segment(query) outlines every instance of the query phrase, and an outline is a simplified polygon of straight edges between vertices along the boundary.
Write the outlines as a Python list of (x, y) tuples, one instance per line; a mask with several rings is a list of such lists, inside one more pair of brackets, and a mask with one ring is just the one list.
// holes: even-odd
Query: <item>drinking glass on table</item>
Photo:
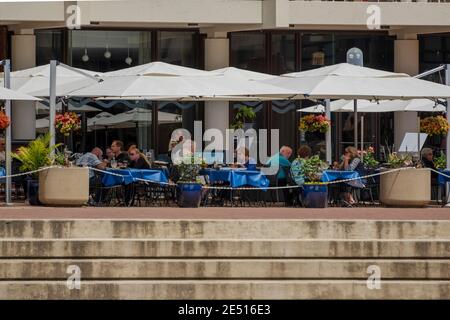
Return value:
[(113, 159), (110, 161), (111, 167), (111, 168), (116, 169), (118, 165), (117, 160)]

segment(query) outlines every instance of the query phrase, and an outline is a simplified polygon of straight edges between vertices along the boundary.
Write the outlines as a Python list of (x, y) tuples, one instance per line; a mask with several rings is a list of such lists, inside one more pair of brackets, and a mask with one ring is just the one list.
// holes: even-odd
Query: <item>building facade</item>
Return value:
[[(11, 3), (0, 3), (0, 58), (11, 57), (13, 71), (48, 63), (52, 58), (76, 67), (99, 71), (109, 71), (153, 61), (159, 61), (208, 70), (229, 66), (278, 75), (284, 73), (310, 69), (346, 61), (346, 50), (356, 46), (364, 52), (364, 66), (414, 75), (444, 63), (450, 63), (450, 3), (421, 1), (384, 2), (360, 1), (238, 0), (126, 0), (120, 1), (78, 1)], [(118, 128), (88, 129), (72, 142), (74, 149), (88, 149), (96, 145), (104, 147), (113, 139), (121, 139), (130, 143), (137, 143), (141, 149), (153, 149), (159, 154), (166, 153), (170, 132), (175, 128), (181, 127), (192, 130), (194, 120), (202, 120), (205, 128), (228, 129), (237, 109), (243, 105), (251, 106), (256, 112), (255, 128), (280, 129), (280, 143), (296, 147), (303, 143), (310, 143), (317, 153), (323, 149), (323, 137), (301, 135), (298, 130), (299, 109), (312, 104), (307, 101), (275, 102), (262, 102), (258, 103), (242, 101), (238, 103), (218, 102), (197, 102), (193, 103), (163, 102), (139, 103), (138, 107), (152, 110), (147, 119)], [(364, 146), (375, 146), (380, 157), (386, 148), (398, 147), (405, 132), (417, 131), (417, 112), (364, 115)], [(20, 102), (20, 107), (13, 107), (13, 139), (20, 141), (33, 138), (36, 133), (36, 120), (47, 117), (33, 103)], [(351, 114), (332, 115), (333, 158), (338, 158), (345, 146), (352, 144), (354, 121)], [(102, 110), (115, 114), (129, 111), (137, 102), (105, 102), (95, 105), (99, 112), (83, 114), (90, 119)], [(443, 82), (441, 75), (436, 73), (433, 80)]]

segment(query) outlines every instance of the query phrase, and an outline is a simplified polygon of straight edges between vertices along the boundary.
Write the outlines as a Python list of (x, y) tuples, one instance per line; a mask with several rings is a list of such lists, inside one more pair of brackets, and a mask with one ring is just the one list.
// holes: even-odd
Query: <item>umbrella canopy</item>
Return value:
[(227, 68), (217, 69), (209, 72), (212, 74), (221, 75), (223, 75), (233, 77), (237, 77), (242, 79), (251, 80), (264, 80), (276, 78), (277, 76), (246, 70), (233, 67), (225, 67)]
[(106, 119), (113, 117), (113, 114), (106, 112), (102, 112), (87, 120), (87, 125), (88, 129), (94, 129), (92, 130), (99, 129), (104, 129), (105, 125), (102, 124), (105, 120)]
[(305, 98), (316, 99), (404, 99), (427, 98), (445, 98), (450, 97), (450, 87), (432, 82), (411, 77), (406, 74), (389, 72), (353, 65), (346, 63), (341, 63), (312, 70), (286, 74), (276, 78), (265, 80), (263, 82), (275, 85), (292, 90), (297, 90), (298, 93), (303, 93)]
[[(50, 64), (40, 66), (18, 71), (11, 72), (11, 88), (19, 92), (39, 97), (49, 97), (50, 75)], [(77, 72), (58, 65), (56, 68), (56, 96), (65, 96), (71, 91), (85, 87), (97, 82), (93, 77), (99, 77), (103, 74), (86, 70), (73, 68), (74, 69), (91, 76), (91, 77), (83, 75)], [(0, 85), (3, 85), (1, 81)]]
[(103, 76), (107, 77), (114, 76), (208, 76), (211, 74), (207, 71), (175, 65), (157, 61), (149, 63), (114, 71), (104, 73)]
[(211, 74), (207, 76), (115, 76), (105, 77), (103, 81), (82, 89), (71, 92), (70, 96), (85, 97), (93, 97), (107, 99), (150, 100), (240, 100), (288, 99), (295, 96), (295, 92), (289, 89), (285, 89), (268, 84), (222, 75)]
[[(117, 129), (118, 128), (127, 128), (136, 127), (136, 124), (143, 124), (147, 125), (151, 123), (152, 119), (152, 111), (147, 109), (141, 108), (134, 108), (130, 110), (113, 116), (106, 113), (103, 116), (102, 113), (98, 115), (99, 117), (95, 122), (93, 118), (88, 120), (88, 127), (91, 123), (93, 129), (98, 128), (103, 128), (105, 127)], [(158, 123), (174, 123), (181, 122), (181, 115), (158, 111)]]
[(26, 94), (2, 87), (0, 87), (0, 100), (20, 100), (37, 101), (42, 99), (40, 99)]
[[(77, 113), (86, 112), (97, 112), (101, 111), (100, 109), (87, 105), (83, 105), (79, 107), (75, 107), (74, 105), (69, 102), (68, 107), (68, 111), (72, 111)], [(48, 113), (50, 107), (40, 102), (39, 102), (37, 103), (36, 104), (36, 108), (38, 112), (47, 111)], [(58, 102), (56, 105), (56, 111), (60, 112), (62, 109), (62, 102)]]
[(49, 121), (48, 117), (44, 118), (38, 119), (36, 121), (36, 131), (41, 132), (47, 132), (48, 130), (49, 125)]
[[(378, 102), (372, 102), (368, 100), (358, 100), (358, 111), (371, 113), (380, 112), (412, 111), (427, 112), (446, 112), (446, 107), (428, 99), (414, 99), (410, 100), (382, 100)], [(354, 106), (354, 102), (350, 100), (341, 100), (337, 100), (330, 103), (331, 112), (353, 112)], [(325, 107), (321, 105), (317, 105), (298, 110), (302, 112), (317, 113), (325, 113)]]

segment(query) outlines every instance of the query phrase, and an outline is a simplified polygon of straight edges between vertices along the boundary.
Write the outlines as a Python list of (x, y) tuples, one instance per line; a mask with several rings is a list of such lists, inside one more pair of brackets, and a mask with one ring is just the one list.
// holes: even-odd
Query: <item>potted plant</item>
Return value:
[(449, 129), (448, 121), (447, 120), (444, 116), (440, 115), (436, 116), (431, 116), (420, 120), (420, 128), (421, 132), (426, 133), (430, 136), (441, 136), (446, 135)]
[(437, 170), (442, 170), (447, 168), (447, 164), (446, 155), (441, 151), (439, 156), (434, 159), (434, 164)]
[(246, 129), (244, 130), (251, 128), (252, 124), (251, 121), (252, 121), (256, 118), (256, 114), (251, 107), (243, 106), (238, 110), (236, 114), (232, 124), (231, 125), (231, 129)]
[[(407, 154), (402, 155), (394, 152), (388, 154), (387, 164), (387, 168), (382, 169), (380, 179), (380, 202), (386, 205), (393, 206), (415, 206), (422, 207), (428, 204), (431, 199), (431, 178), (430, 171), (425, 168), (415, 168), (411, 155)], [(402, 170), (393, 170), (393, 169), (405, 168)]]
[(311, 157), (302, 161), (302, 165), (301, 169), (305, 179), (305, 183), (303, 185), (303, 203), (306, 207), (311, 208), (323, 208), (327, 207), (328, 201), (328, 189), (325, 183), (320, 182), (323, 170), (328, 169), (328, 164), (320, 159), (318, 155), (315, 155)]
[(201, 160), (193, 156), (185, 157), (175, 165), (178, 173), (178, 180), (177, 184), (179, 193), (178, 200), (178, 205), (181, 207), (199, 207), (202, 195), (202, 185), (198, 179), (199, 173), (201, 169)]
[(66, 112), (64, 113), (56, 114), (55, 121), (55, 125), (56, 129), (58, 129), (60, 133), (67, 137), (74, 131), (80, 130), (81, 128), (81, 121), (78, 115), (74, 112)]
[(88, 168), (70, 166), (67, 160), (65, 153), (58, 150), (59, 144), (50, 148), (50, 135), (46, 134), (30, 142), (28, 146), (19, 148), (17, 153), (12, 154), (12, 157), (21, 162), (20, 170), (23, 172), (35, 171), (48, 166), (55, 166), (39, 172), (33, 173), (27, 189), (28, 199), (31, 205), (45, 204), (50, 205), (81, 205), (87, 202), (89, 194), (89, 173)]
[(362, 153), (363, 164), (367, 171), (371, 171), (375, 169), (379, 164), (379, 162), (375, 159), (374, 154), (374, 149), (373, 147), (369, 147), (365, 150), (360, 151), (360, 153)]
[(304, 132), (315, 132), (326, 133), (329, 129), (331, 123), (329, 119), (324, 115), (316, 115), (313, 114), (304, 116), (300, 119), (299, 130), (300, 130)]
[[(44, 167), (63, 163), (58, 163), (61, 159), (60, 157), (52, 156), (52, 152), (57, 150), (58, 145), (51, 147), (49, 146), (50, 142), (50, 135), (46, 134), (30, 142), (27, 147), (23, 146), (19, 148), (17, 152), (10, 155), (14, 158), (22, 163), (19, 169), (22, 172), (30, 172), (38, 170)], [(27, 194), (30, 205), (36, 205), (40, 204), (38, 196), (39, 184), (38, 178), (40, 173), (36, 172), (31, 174), (31, 178), (27, 181)]]

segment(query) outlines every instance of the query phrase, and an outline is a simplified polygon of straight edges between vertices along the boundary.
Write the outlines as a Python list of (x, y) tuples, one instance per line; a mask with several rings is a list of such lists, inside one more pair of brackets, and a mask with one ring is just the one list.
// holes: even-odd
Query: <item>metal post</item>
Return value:
[[(448, 171), (450, 168), (450, 132), (447, 132), (446, 141), (446, 163), (447, 161), (446, 167)], [(447, 64), (445, 70), (445, 83), (446, 85), (450, 85), (450, 64)], [(447, 99), (447, 103), (446, 112), (447, 120), (450, 124), (450, 118), (449, 120), (450, 114), (450, 100), (448, 97)], [(450, 190), (449, 183), (446, 183), (447, 206), (450, 202), (449, 193), (450, 195)]]
[[(326, 133), (326, 160), (331, 166), (332, 162), (332, 152), (331, 148), (332, 144), (331, 137), (331, 126), (328, 131)], [(326, 116), (330, 121), (331, 119), (331, 108), (330, 99), (326, 99), (325, 102), (325, 112)]]
[(358, 149), (358, 120), (357, 103), (357, 99), (354, 99), (354, 147)]
[[(11, 131), (11, 124), (6, 128), (5, 139), (5, 153), (6, 167), (6, 171), (7, 179), (6, 177), (5, 196), (5, 201), (7, 205), (12, 205), (11, 192), (11, 177), (10, 179), (11, 171), (11, 142), (12, 138)], [(4, 72), (4, 87), (10, 90), (10, 71), (11, 65), (9, 59), (3, 60)], [(8, 118), (11, 119), (11, 100), (5, 100), (5, 113)]]
[(53, 147), (55, 144), (55, 128), (56, 106), (56, 70), (58, 62), (55, 60), (51, 60), (50, 63), (50, 77), (49, 100), (49, 131), (51, 138), (50, 142), (50, 146)]
[(364, 156), (363, 152), (364, 148), (364, 116), (361, 116), (361, 161), (363, 161)]

